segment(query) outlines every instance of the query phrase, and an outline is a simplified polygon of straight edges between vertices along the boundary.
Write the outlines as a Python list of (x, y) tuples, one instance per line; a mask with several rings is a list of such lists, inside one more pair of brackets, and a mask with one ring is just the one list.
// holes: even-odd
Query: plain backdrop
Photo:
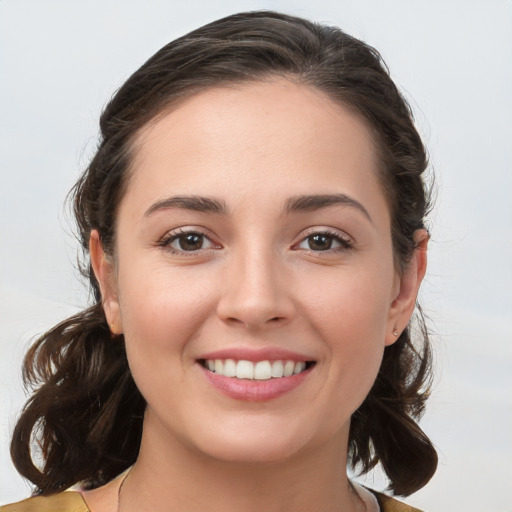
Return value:
[[(512, 510), (509, 488), (512, 454), (512, 121), (512, 1), (494, 0), (227, 1), (113, 0), (0, 0), (0, 504), (28, 497), (30, 488), (13, 469), (8, 453), (9, 436), (25, 397), (20, 378), (21, 360), (31, 338), (86, 304), (87, 296), (74, 269), (77, 248), (64, 202), (67, 192), (88, 161), (96, 145), (98, 115), (108, 98), (136, 68), (168, 41), (208, 21), (242, 10), (274, 9), (337, 25), (376, 47), (383, 54), (393, 76), (412, 105), (420, 131), (430, 151), (431, 164), (436, 174), (437, 204), (430, 221), (432, 235), (429, 270), (421, 298), (434, 330), (437, 376), (433, 397), (422, 425), (437, 446), (440, 457), (439, 470), (429, 485), (406, 501), (431, 511), (499, 512)], [(380, 489), (383, 482), (378, 472), (364, 481)]]

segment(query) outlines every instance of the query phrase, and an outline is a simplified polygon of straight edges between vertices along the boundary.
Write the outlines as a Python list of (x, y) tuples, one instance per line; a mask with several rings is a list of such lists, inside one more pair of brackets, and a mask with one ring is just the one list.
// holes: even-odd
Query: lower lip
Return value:
[(288, 377), (276, 378), (265, 380), (253, 380), (232, 378), (223, 376), (215, 373), (199, 365), (210, 384), (218, 391), (225, 395), (238, 400), (257, 402), (275, 399), (297, 388), (309, 375), (313, 368), (309, 368), (299, 374)]

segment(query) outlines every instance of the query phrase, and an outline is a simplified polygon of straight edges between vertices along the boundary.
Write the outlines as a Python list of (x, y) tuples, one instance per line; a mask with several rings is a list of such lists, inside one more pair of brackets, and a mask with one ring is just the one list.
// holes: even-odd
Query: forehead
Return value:
[(344, 188), (342, 192), (358, 196), (383, 194), (379, 184), (377, 155), (371, 133), (362, 117), (334, 101), (320, 90), (281, 79), (270, 82), (255, 82), (212, 88), (192, 96), (170, 110), (161, 114), (140, 131), (134, 145), (134, 156), (128, 194), (136, 192), (141, 199), (145, 194), (147, 202), (156, 198), (148, 196), (182, 193), (210, 195), (218, 193), (249, 197), (264, 188), (287, 192), (291, 196), (313, 191), (319, 193), (330, 192), (335, 185)]

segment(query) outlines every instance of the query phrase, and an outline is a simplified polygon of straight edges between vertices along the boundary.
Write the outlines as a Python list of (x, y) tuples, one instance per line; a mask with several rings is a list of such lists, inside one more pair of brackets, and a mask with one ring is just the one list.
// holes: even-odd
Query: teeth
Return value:
[(271, 363), (268, 361), (262, 361), (254, 364), (254, 379), (259, 380), (267, 380), (271, 378)]
[(294, 371), (293, 372), (295, 375), (301, 373), (305, 368), (305, 362), (297, 362), (294, 367)]
[(293, 375), (293, 372), (295, 367), (295, 363), (292, 361), (286, 361), (286, 362), (284, 365), (283, 375), (286, 377)]
[(232, 359), (227, 359), (224, 363), (223, 367), (223, 371), (222, 374), (227, 377), (235, 377), (237, 373), (237, 363)]
[(254, 379), (254, 364), (251, 362), (243, 360), (239, 360), (237, 364), (236, 369), (236, 377), (239, 379)]
[(245, 360), (236, 361), (232, 359), (225, 360), (219, 359), (212, 360), (210, 359), (205, 361), (205, 366), (211, 371), (226, 377), (235, 377), (239, 379), (260, 380), (268, 380), (272, 378), (276, 378), (289, 377), (303, 372), (306, 368), (306, 363), (303, 361), (282, 360), (272, 361), (266, 360), (255, 363)]
[(271, 377), (278, 378), (283, 376), (284, 375), (284, 371), (283, 362), (281, 361), (274, 361), (272, 364), (271, 373)]

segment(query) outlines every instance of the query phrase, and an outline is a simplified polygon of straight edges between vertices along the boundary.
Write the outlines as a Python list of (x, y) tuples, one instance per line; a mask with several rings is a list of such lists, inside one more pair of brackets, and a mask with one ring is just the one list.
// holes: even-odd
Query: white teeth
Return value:
[(245, 360), (236, 361), (232, 359), (228, 359), (224, 360), (220, 359), (209, 359), (205, 361), (205, 366), (211, 371), (226, 377), (235, 377), (239, 379), (260, 380), (268, 380), (272, 378), (276, 378), (289, 377), (303, 372), (306, 368), (306, 363), (303, 361), (282, 360), (272, 361), (266, 360), (255, 363)]
[(239, 379), (254, 379), (254, 364), (249, 361), (241, 360), (237, 362), (236, 373), (236, 377)]
[(271, 365), (269, 361), (263, 361), (256, 363), (254, 366), (254, 379), (259, 380), (267, 380), (271, 378)]
[(286, 361), (285, 365), (284, 366), (284, 370), (283, 375), (286, 377), (293, 375), (295, 364), (293, 361)]
[(272, 364), (271, 375), (272, 377), (277, 378), (283, 377), (284, 373), (284, 369), (282, 361), (274, 361)]
[(305, 368), (305, 363), (303, 362), (297, 362), (294, 367), (294, 371), (293, 372), (295, 375), (301, 373)]
[(235, 377), (237, 372), (237, 366), (236, 362), (232, 359), (228, 359), (224, 362), (223, 371), (223, 375), (227, 377)]

